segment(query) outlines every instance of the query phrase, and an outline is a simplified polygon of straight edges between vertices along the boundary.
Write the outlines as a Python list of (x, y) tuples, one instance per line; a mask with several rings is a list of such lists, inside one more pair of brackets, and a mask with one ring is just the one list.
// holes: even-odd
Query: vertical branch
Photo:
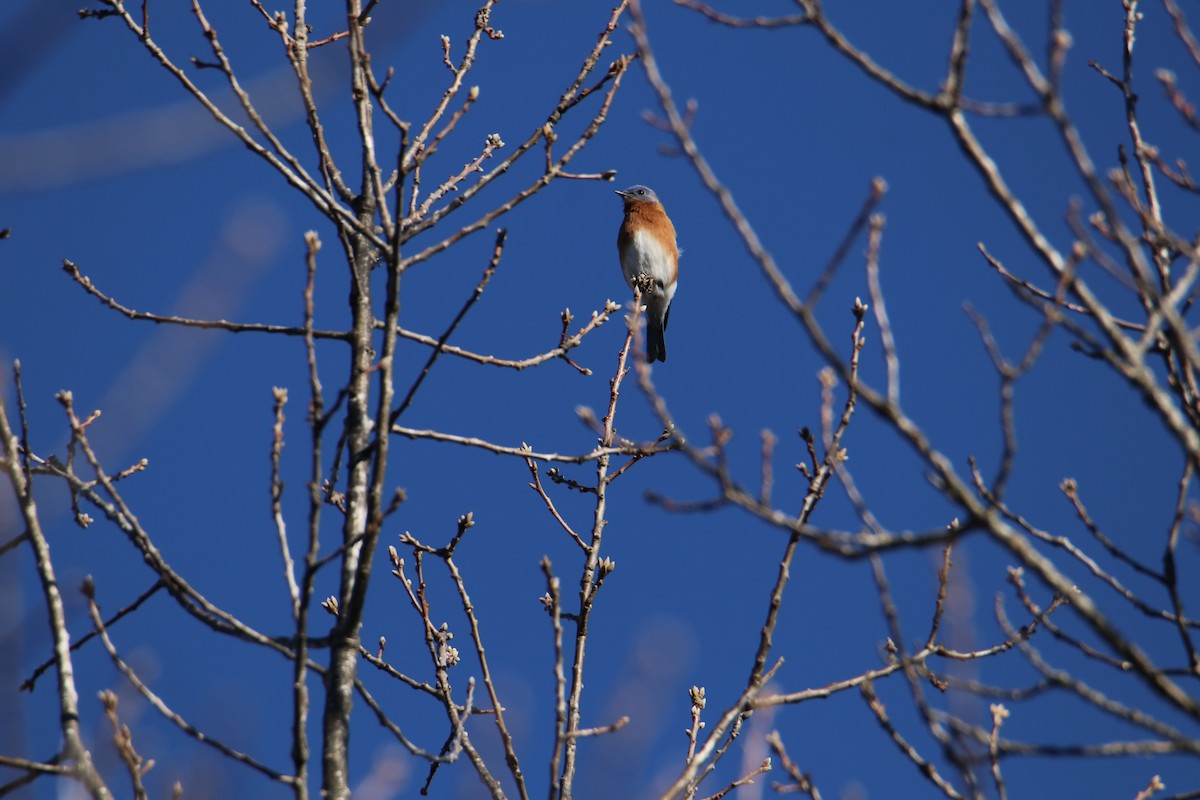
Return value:
[[(1148, 144), (1143, 139), (1137, 115), (1137, 105), (1138, 97), (1133, 88), (1133, 53), (1136, 25), (1142, 14), (1138, 9), (1139, 0), (1124, 0), (1125, 16), (1122, 57), (1123, 69), (1121, 87), (1125, 101), (1126, 122), (1133, 145), (1133, 156), (1139, 168), (1143, 191), (1147, 204), (1147, 213), (1142, 215), (1143, 223), (1155, 228), (1146, 232), (1157, 237), (1163, 235), (1163, 217), (1153, 173), (1153, 167), (1147, 155)], [(1154, 255), (1159, 274), (1161, 290), (1166, 294), (1170, 289), (1168, 272), (1170, 257), (1165, 247), (1155, 247)]]
[(52, 562), (49, 544), (42, 530), (31, 482), (27, 479), (19, 455), (20, 449), (18, 439), (11, 426), (4, 405), (0, 403), (0, 443), (3, 449), (0, 464), (14, 490), (32, 548), (46, 609), (48, 613), (57, 675), (59, 725), (62, 738), (61, 760), (72, 764), (72, 772), (94, 800), (110, 800), (111, 794), (94, 765), (80, 734), (78, 698), (65, 611), (57, 577)]
[[(349, 797), (349, 726), (359, 650), (363, 608), (382, 514), (381, 488), (387, 461), (386, 410), (392, 399), (392, 367), (389, 347), (393, 349), (398, 308), (398, 270), (389, 265), (385, 357), (375, 364), (373, 300), (369, 276), (378, 256), (370, 238), (343, 224), (338, 229), (350, 270), (351, 343), (350, 370), (347, 388), (344, 437), (349, 461), (346, 480), (346, 511), (343, 526), (339, 612), (332, 632), (323, 724), (323, 790), (328, 800), (344, 800)], [(373, 191), (372, 171), (375, 167), (370, 95), (366, 78), (366, 55), (362, 49), (360, 2), (347, 0), (351, 48), (352, 85), (362, 149), (363, 177), (359, 195), (351, 202), (360, 228), (370, 230), (374, 224), (378, 203)], [(379, 412), (374, 420), (369, 408), (372, 374), (379, 371)]]
[(354, 236), (350, 254), (352, 264), (351, 299), (353, 318), (350, 374), (347, 386), (344, 438), (349, 462), (346, 476), (345, 513), (342, 529), (343, 554), (339, 595), (340, 612), (332, 632), (330, 668), (326, 676), (326, 699), (324, 724), (325, 750), (323, 761), (326, 794), (333, 800), (348, 798), (348, 726), (359, 645), (362, 605), (366, 587), (358, 582), (369, 575), (371, 553), (377, 537), (371, 536), (369, 547), (365, 547), (371, 517), (370, 498), (371, 435), (372, 419), (368, 409), (373, 356), (372, 336), (373, 318), (369, 285), (369, 268), (362, 253), (362, 239)]
[(119, 755), (124, 762), (130, 777), (135, 800), (148, 800), (148, 796), (142, 779), (147, 769), (153, 765), (153, 760), (147, 764), (134, 747), (131, 729), (121, 722), (117, 713), (118, 701), (116, 693), (110, 690), (103, 690), (100, 694), (100, 700), (113, 732), (113, 742)]
[(993, 723), (990, 735), (988, 739), (988, 752), (993, 781), (996, 788), (999, 800), (1007, 800), (1007, 791), (1000, 764), (999, 751), (999, 733), (1003, 722), (1009, 715), (1008, 710), (1000, 702), (990, 705)]
[(359, 190), (360, 198), (373, 198), (371, 215), (369, 220), (373, 225), (375, 213), (380, 214), (384, 232), (389, 233), (390, 219), (383, 190), (383, 180), (375, 150), (373, 94), (370, 90), (372, 83), (369, 64), (370, 56), (366, 49), (363, 33), (364, 26), (360, 19), (362, 12), (360, 0), (347, 0), (351, 69), (351, 86), (362, 153), (362, 183)]
[(961, 102), (967, 60), (969, 52), (969, 33), (975, 4), (973, 0), (962, 0), (949, 55), (947, 75), (943, 83), (943, 94), (955, 106)]
[(308, 764), (310, 752), (307, 736), (307, 725), (310, 703), (307, 682), (308, 638), (308, 616), (314, 591), (320, 543), (319, 533), (322, 507), (322, 440), (325, 428), (323, 393), (319, 377), (314, 336), (314, 285), (320, 241), (314, 230), (305, 234), (306, 254), (306, 281), (303, 295), (304, 307), (303, 312), (310, 395), (308, 422), (312, 437), (310, 461), (308, 528), (308, 542), (304, 562), (303, 585), (296, 614), (296, 641), (293, 671), (293, 706), (292, 755), (296, 779), (294, 786), (297, 800), (308, 800)]
[(621, 385), (628, 372), (627, 363), (641, 314), (641, 293), (635, 290), (632, 313), (629, 320), (629, 328), (619, 355), (616, 371), (610, 382), (610, 396), (607, 410), (602, 420), (601, 448), (603, 452), (596, 460), (596, 495), (591, 536), (580, 584), (580, 608), (575, 621), (576, 633), (567, 706), (566, 726), (562, 734), (563, 744), (563, 770), (558, 796), (562, 800), (568, 800), (572, 797), (577, 755), (577, 743), (580, 730), (584, 661), (590, 616), (596, 593), (601, 583), (614, 566), (608, 559), (601, 561), (600, 552), (604, 529), (607, 523), (607, 490), (609, 483), (609, 455), (606, 449), (612, 447), (616, 439), (614, 422)]
[(882, 348), (887, 370), (887, 395), (889, 403), (900, 404), (900, 366), (894, 336), (887, 313), (879, 273), (880, 255), (883, 229), (885, 224), (884, 214), (873, 214), (870, 219), (866, 268), (873, 312), (880, 330)]
[[(326, 677), (326, 694), (323, 726), (324, 750), (322, 757), (324, 780), (323, 789), (329, 800), (346, 800), (349, 796), (349, 722), (359, 649), (363, 588), (359, 580), (369, 574), (370, 552), (364, 546), (370, 515), (369, 501), (371, 430), (371, 419), (368, 409), (373, 350), (372, 339), (373, 318), (369, 285), (369, 269), (361, 256), (361, 239), (354, 238), (359, 248), (350, 247), (351, 270), (351, 301), (353, 316), (350, 373), (347, 388), (344, 438), (349, 461), (346, 477), (345, 512), (342, 528), (343, 551), (339, 597), (339, 613), (331, 634), (330, 662)], [(343, 242), (349, 235), (342, 230)]]
[(299, 616), (300, 591), (295, 578), (295, 567), (288, 544), (286, 523), (282, 509), (282, 500), (284, 489), (284, 484), (280, 476), (280, 464), (284, 441), (284, 427), (285, 417), (283, 412), (289, 395), (285, 388), (275, 387), (273, 391), (273, 401), (274, 421), (271, 452), (271, 509), (282, 556), (285, 576), (292, 606), (293, 620)]
[(547, 580), (547, 592), (544, 599), (551, 617), (554, 637), (555, 718), (555, 741), (550, 763), (550, 787), (549, 796), (552, 800), (560, 795), (560, 768), (565, 740), (567, 714), (566, 695), (566, 679), (563, 667), (563, 633), (561, 609), (560, 580), (553, 575), (550, 559), (544, 556), (541, 565)]
[(307, 0), (296, 0), (294, 6), (294, 30), (292, 38), (285, 38), (290, 61), (296, 74), (302, 102), (327, 191), (332, 199), (335, 191), (346, 201), (352, 199), (352, 193), (343, 181), (329, 148), (316, 106), (311, 77), (308, 68), (308, 24), (306, 18)]
[(15, 360), (13, 366), (14, 386), (21, 432), (20, 439), (20, 446), (22, 458), (22, 469), (27, 485), (33, 478), (30, 463), (30, 448), (26, 404), (21, 376), (21, 365), (19, 360)]

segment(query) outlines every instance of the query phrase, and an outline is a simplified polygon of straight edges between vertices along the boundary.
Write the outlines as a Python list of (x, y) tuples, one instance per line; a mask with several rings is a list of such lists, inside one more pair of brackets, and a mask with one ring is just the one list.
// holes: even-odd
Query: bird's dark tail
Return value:
[(647, 322), (647, 361), (651, 363), (658, 361), (666, 361), (665, 326), (651, 315)]

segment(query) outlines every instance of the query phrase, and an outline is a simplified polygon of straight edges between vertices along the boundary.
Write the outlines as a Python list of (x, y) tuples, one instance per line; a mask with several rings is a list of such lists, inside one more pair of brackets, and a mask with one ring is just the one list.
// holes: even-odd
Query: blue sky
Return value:
[[(60, 270), (68, 258), (103, 291), (142, 311), (300, 325), (304, 231), (315, 229), (325, 242), (318, 274), (317, 326), (344, 326), (346, 281), (332, 229), (271, 170), (205, 117), (116, 20), (76, 20), (76, 4), (17, 2), (0, 9), (0, 226), (13, 232), (0, 246), (0, 361), (21, 360), (34, 449), (61, 453), (66, 430), (54, 392), (71, 389), (81, 410), (102, 409), (92, 439), (113, 469), (148, 457), (149, 470), (125, 483), (126, 497), (165, 555), (216, 602), (265, 630), (284, 631), (289, 614), (268, 502), (272, 386), (289, 387), (285, 507), (294, 537), (303, 531), (307, 385), (299, 340), (174, 329), (126, 320), (89, 297)], [(1017, 358), (1041, 322), (1000, 283), (976, 249), (981, 242), (1014, 272), (1043, 283), (1047, 274), (961, 156), (944, 122), (885, 93), (807, 29), (733, 32), (668, 3), (648, 2), (646, 14), (658, 61), (678, 100), (696, 99), (695, 139), (791, 282), (805, 291), (835, 250), (876, 176), (887, 180), (881, 276), (901, 357), (904, 406), (962, 472), (973, 455), (990, 475), (1000, 452), (998, 381), (963, 304), (985, 316), (1005, 353)], [(611, 189), (648, 183), (665, 202), (685, 252), (668, 337), (671, 360), (652, 373), (682, 429), (702, 443), (712, 413), (735, 431), (730, 463), (754, 486), (760, 429), (778, 434), (776, 502), (794, 512), (802, 498), (800, 427), (820, 428), (819, 356), (785, 311), (684, 159), (662, 151), (669, 138), (642, 118), (657, 107), (640, 66), (631, 68), (602, 131), (571, 166), (575, 172), (617, 171), (616, 182), (560, 181), (504, 217), (509, 239), (497, 276), (450, 343), (515, 359), (555, 346), (564, 307), (581, 323), (608, 299), (628, 300), (614, 247), (621, 206)], [(745, 682), (784, 538), (737, 511), (679, 516), (645, 503), (646, 489), (682, 500), (710, 498), (714, 488), (679, 456), (642, 462), (614, 486), (604, 550), (617, 564), (592, 623), (584, 725), (604, 725), (628, 713), (626, 731), (584, 743), (578, 797), (649, 796), (682, 767), (691, 684), (705, 685), (714, 719)], [(406, 530), (433, 544), (450, 539), (457, 516), (473, 511), (477, 523), (459, 552), (533, 791), (542, 795), (553, 717), (549, 626), (541, 608), (543, 554), (572, 592), (580, 558), (532, 490), (524, 463), (466, 449), (396, 439), (391, 481), (410, 498), (383, 536), (385, 546)], [(1181, 456), (1139, 401), (1104, 365), (1076, 354), (1060, 331), (1016, 394), (1020, 450), (1008, 500), (1040, 528), (1088, 542), (1057, 485), (1070, 476), (1106, 533), (1136, 554), (1154, 562), (1170, 517)], [(288, 664), (204, 631), (161, 597), (113, 634), (158, 691), (183, 715), (279, 769), (287, 768)], [(603, 410), (624, 327), (616, 318), (573, 354), (590, 378), (559, 362), (517, 373), (441, 358), (404, 424), (548, 451), (584, 452), (595, 444), (576, 409)], [(609, 16), (605, 3), (503, 0), (491, 20), (506, 38), (483, 43), (469, 83), (481, 86), (480, 100), (428, 168), (427, 182), (459, 170), (495, 131), (512, 147), (543, 121)], [(793, 567), (775, 652), (787, 659), (776, 680), (785, 692), (819, 685), (876, 667), (887, 632), (867, 563), (843, 562), (806, 547)], [(758, 763), (762, 734), (774, 727), (826, 797), (930, 796), (854, 693), (755, 716), (742, 740), (746, 764)], [(377, 66), (396, 64), (392, 101), (406, 119), (422, 119), (445, 87), (439, 35), (460, 52), (475, 6), (456, 2), (381, 3), (367, 37)], [(1067, 102), (1097, 163), (1109, 169), (1127, 138), (1121, 94), (1086, 62), (1120, 70), (1120, 3), (1065, 3), (1073, 44), (1063, 77)], [(829, 2), (828, 15), (861, 48), (920, 89), (937, 90), (955, 17), (942, 3)], [(883, 423), (862, 409), (845, 439), (855, 480), (884, 524), (895, 531), (936, 529), (958, 514), (930, 488), (923, 466)], [(1067, 203), (1083, 189), (1044, 119), (974, 120), (980, 137), (1050, 239), (1068, 248)], [(249, 5), (212, 3), (208, 12), (241, 76), (283, 138), (311, 166), (311, 145), (277, 39)], [(39, 499), (65, 588), (92, 573), (106, 611), (123, 606), (152, 583), (152, 575), (109, 525), (75, 528), (58, 488), (46, 481)], [(180, 778), (189, 797), (281, 797), (282, 790), (199, 749), (126, 692), (125, 710), (140, 752), (157, 760), (149, 784), (160, 797)], [(1131, 797), (1158, 772), (1173, 792), (1199, 788), (1200, 769), (1179, 759), (1063, 762), (1008, 761), (1005, 772), (1012, 796), (1062, 793)], [(404, 275), (402, 325), (438, 336), (472, 289), (491, 255), (495, 225)], [(1169, 162), (1195, 145), (1152, 77), (1158, 67), (1177, 72), (1186, 91), (1196, 74), (1159, 4), (1146, 4), (1136, 52), (1142, 126)], [(1023, 623), (1005, 574), (1013, 559), (977, 535), (956, 549), (955, 646), (982, 647), (1002, 639), (992, 613), (996, 596)], [(49, 652), (28, 554), (0, 558), (4, 628), (21, 679)], [(1005, 735), (1035, 741), (1095, 742), (1134, 734), (1068, 699), (1051, 697), (1014, 707)], [(415, 797), (425, 768), (401, 757), (365, 712), (354, 721), (355, 776), (364, 796)], [(390, 659), (426, 678), (419, 626), (381, 553), (363, 640), (387, 635)], [(909, 640), (923, 640), (933, 604), (938, 552), (889, 555), (887, 565)], [(315, 51), (319, 97), (335, 152), (352, 176), (357, 162), (340, 45)], [(32, 694), (0, 699), (6, 752), (53, 753), (50, 681)], [(978, 19), (966, 92), (982, 100), (1029, 102), (1033, 97)], [(853, 298), (868, 296), (860, 237), (818, 313), (838, 346), (848, 348)], [(445, 734), (437, 707), (372, 675), (372, 687), (416, 740), (435, 749)], [(179, 61), (208, 53), (188, 11), (152, 5), (152, 35)], [(97, 648), (78, 656), (88, 726), (101, 736), (97, 690), (124, 685)], [(1146, 629), (1145, 646), (1166, 665), (1183, 664), (1177, 636), (1103, 596), (1118, 624)], [(1126, 703), (1148, 701), (1134, 682), (1086, 664), (1043, 638), (1034, 641)], [(623, 436), (651, 441), (661, 429), (643, 396), (627, 383), (617, 419)], [(877, 689), (919, 748), (935, 756), (899, 677)], [(979, 677), (1013, 687), (1036, 679), (1017, 653), (977, 664)], [(1008, 2), (1010, 20), (1038, 54), (1044, 49), (1046, 10)], [(460, 763), (437, 777), (434, 797), (479, 797), (475, 774)], [(444, 574), (430, 580), (436, 616), (449, 620), (465, 650), (466, 629)], [(860, 524), (840, 491), (830, 491), (813, 522), (856, 531)], [(1191, 235), (1196, 202), (1164, 187), (1169, 219)], [(877, 328), (868, 326), (863, 376), (878, 385), (884, 375)], [(480, 201), (503, 199), (535, 174), (537, 156)], [(427, 350), (400, 347), (402, 391), (422, 367)], [(343, 355), (332, 345), (321, 350), (325, 385), (338, 386)], [(562, 510), (584, 528), (591, 510), (585, 499), (555, 493)], [(1116, 281), (1092, 278), (1120, 313), (1134, 308)], [(384, 762), (400, 770), (377, 796), (362, 783)], [(762, 1), (738, 13), (793, 14), (791, 3)], [(708, 791), (742, 771), (741, 755), (728, 757)], [(618, 30), (605, 59), (633, 51), (632, 38)], [(82, 601), (70, 591), (75, 634), (88, 628)], [(17, 532), (11, 500), (1, 495), (2, 530)], [(953, 708), (982, 725), (986, 700)], [(205, 70), (193, 78), (220, 98), (218, 74)], [(481, 724), (472, 737), (495, 757), (490, 728)], [(317, 595), (337, 593), (329, 571)], [(314, 28), (335, 30), (332, 10)], [(12, 408), (8, 367), (0, 383)]]

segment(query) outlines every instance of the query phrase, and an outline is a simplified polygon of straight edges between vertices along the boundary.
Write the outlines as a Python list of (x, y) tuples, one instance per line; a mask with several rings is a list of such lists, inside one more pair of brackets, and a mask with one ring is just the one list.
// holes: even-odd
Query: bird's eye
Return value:
[(636, 194), (643, 195), (647, 192), (643, 189), (639, 189)]

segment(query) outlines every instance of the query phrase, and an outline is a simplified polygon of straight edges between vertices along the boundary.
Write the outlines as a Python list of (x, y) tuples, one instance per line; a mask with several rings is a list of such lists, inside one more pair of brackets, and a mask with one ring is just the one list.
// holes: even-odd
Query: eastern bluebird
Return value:
[(622, 270), (627, 283), (634, 289), (639, 275), (647, 275), (652, 281), (652, 288), (645, 298), (647, 310), (647, 362), (666, 361), (666, 351), (664, 335), (668, 323), (670, 306), (677, 287), (679, 252), (674, 228), (661, 202), (653, 190), (643, 185), (635, 185), (626, 190), (615, 192), (624, 200), (624, 218), (619, 231), (617, 243)]

